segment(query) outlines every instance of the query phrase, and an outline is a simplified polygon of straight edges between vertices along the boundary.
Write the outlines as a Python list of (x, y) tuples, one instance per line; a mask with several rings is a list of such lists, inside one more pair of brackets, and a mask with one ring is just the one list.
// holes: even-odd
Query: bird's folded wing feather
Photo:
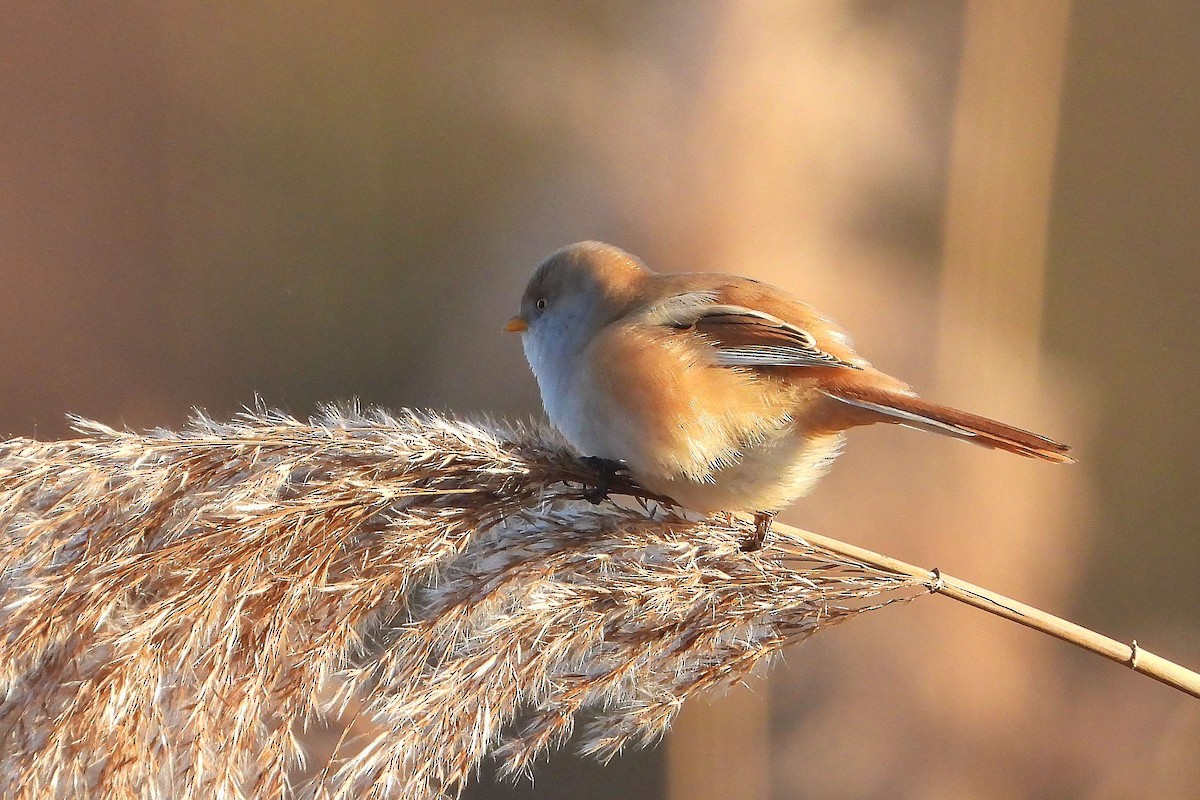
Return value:
[(656, 306), (647, 321), (682, 329), (691, 329), (700, 334), (714, 348), (717, 363), (723, 366), (766, 367), (838, 367), (858, 370), (860, 366), (832, 355), (821, 348), (811, 332), (768, 313), (739, 305), (714, 302), (717, 298), (711, 292), (692, 292), (675, 296)]

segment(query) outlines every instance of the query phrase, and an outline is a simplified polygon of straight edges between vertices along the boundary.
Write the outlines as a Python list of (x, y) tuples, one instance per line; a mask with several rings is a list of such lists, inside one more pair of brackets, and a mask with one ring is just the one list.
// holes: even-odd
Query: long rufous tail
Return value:
[(1003, 450), (1027, 457), (1062, 463), (1074, 463), (1069, 447), (1037, 434), (984, 417), (926, 401), (913, 395), (863, 386), (840, 386), (826, 391), (830, 397), (878, 416), (874, 421), (891, 422), (956, 438), (983, 446)]

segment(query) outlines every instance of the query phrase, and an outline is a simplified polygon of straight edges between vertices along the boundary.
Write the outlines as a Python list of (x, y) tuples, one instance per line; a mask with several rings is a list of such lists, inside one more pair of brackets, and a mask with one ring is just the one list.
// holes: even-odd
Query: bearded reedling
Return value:
[(559, 250), (538, 266), (506, 331), (522, 333), (524, 349), (550, 420), (581, 454), (624, 467), (643, 486), (697, 512), (754, 512), (757, 532), (745, 544), (746, 549), (760, 548), (774, 514), (811, 489), (839, 452), (846, 429), (879, 422), (899, 424), (1054, 463), (1072, 462), (1068, 446), (1010, 425), (920, 399), (907, 384), (876, 369), (853, 351), (845, 334), (808, 305), (767, 284), (741, 277), (707, 273), (657, 274), (616, 246), (582, 241)]

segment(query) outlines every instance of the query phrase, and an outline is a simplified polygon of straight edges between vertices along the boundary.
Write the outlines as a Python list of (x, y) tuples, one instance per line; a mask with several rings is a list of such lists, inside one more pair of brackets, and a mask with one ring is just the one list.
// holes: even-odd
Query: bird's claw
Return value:
[(618, 461), (592, 456), (586, 456), (581, 459), (586, 465), (595, 471), (596, 475), (595, 486), (588, 487), (586, 483), (582, 498), (594, 505), (596, 505), (607, 499), (618, 472), (625, 469), (624, 463)]
[(771, 524), (774, 514), (770, 513), (760, 512), (754, 515), (755, 523), (755, 529), (753, 533), (741, 542), (740, 549), (743, 552), (753, 552), (761, 549), (767, 536), (770, 532), (771, 528)]

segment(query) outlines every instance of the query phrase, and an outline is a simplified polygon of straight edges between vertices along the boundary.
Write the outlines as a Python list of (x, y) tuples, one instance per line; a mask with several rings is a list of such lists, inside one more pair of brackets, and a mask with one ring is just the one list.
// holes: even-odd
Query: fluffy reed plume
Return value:
[[(77, 419), (81, 439), (48, 443), (19, 439), (0, 444), (0, 528), (5, 538), (2, 559), (0, 790), (8, 798), (83, 797), (127, 798), (432, 797), (455, 794), (489, 753), (509, 772), (528, 770), (535, 757), (565, 740), (584, 716), (581, 750), (606, 759), (627, 743), (659, 738), (684, 700), (700, 690), (731, 684), (783, 647), (856, 614), (917, 593), (920, 580), (877, 570), (779, 533), (781, 550), (743, 553), (744, 522), (689, 519), (623, 484), (616, 488), (640, 500), (594, 506), (577, 499), (590, 471), (546, 428), (471, 424), (431, 414), (331, 410), (310, 423), (259, 410), (226, 424), (199, 416), (184, 432), (127, 433)], [(358, 716), (369, 734), (342, 745), (314, 780), (288, 787), (304, 756), (298, 740), (306, 725), (332, 714)]]

